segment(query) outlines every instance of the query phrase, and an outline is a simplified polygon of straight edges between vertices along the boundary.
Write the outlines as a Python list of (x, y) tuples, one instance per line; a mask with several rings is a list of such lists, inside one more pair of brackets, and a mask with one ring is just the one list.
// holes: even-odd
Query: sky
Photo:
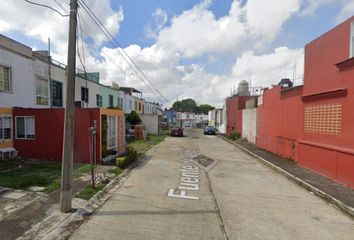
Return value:
[[(301, 83), (303, 78), (304, 50), (305, 45), (353, 15), (354, 11), (354, 0), (133, 0), (80, 0), (79, 4), (85, 3), (115, 39), (115, 45), (108, 40), (90, 18), (84, 7), (79, 6), (78, 37), (77, 44), (81, 60), (77, 57), (77, 68), (84, 69), (89, 72), (100, 72), (101, 84), (111, 85), (113, 81), (120, 86), (133, 87), (142, 91), (146, 100), (158, 102), (169, 108), (179, 94), (179, 99), (192, 98), (199, 104), (210, 104), (220, 108), (233, 88), (242, 80), (250, 81), (252, 87), (266, 87), (277, 83), (283, 78), (294, 79), (297, 84)], [(69, 18), (60, 16), (55, 11), (30, 4), (23, 0), (0, 0), (0, 33), (37, 50), (48, 50), (48, 37), (51, 42), (51, 55), (55, 59), (66, 64)], [(69, 0), (31, 0), (38, 3), (49, 5), (65, 15), (69, 13)]]

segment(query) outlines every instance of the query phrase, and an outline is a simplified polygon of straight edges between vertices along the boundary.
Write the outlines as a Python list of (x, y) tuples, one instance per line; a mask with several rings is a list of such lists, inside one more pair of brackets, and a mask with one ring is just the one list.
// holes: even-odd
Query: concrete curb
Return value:
[[(110, 197), (108, 194), (114, 187), (120, 187), (136, 168), (136, 166), (133, 168), (128, 168), (123, 171), (120, 175), (115, 178), (105, 186), (102, 190), (98, 192), (89, 200), (82, 206), (60, 223), (56, 228), (56, 229), (48, 233), (42, 240), (47, 240), (68, 239), (76, 230), (82, 223), (85, 219), (91, 215), (105, 203)], [(137, 166), (144, 164), (148, 157), (148, 155), (158, 147), (160, 143), (159, 143), (148, 150), (145, 154), (138, 158), (137, 162)], [(74, 230), (68, 231), (67, 228), (71, 226), (69, 225), (77, 223), (79, 225)]]
[(219, 134), (218, 133), (218, 137), (234, 145), (242, 150), (248, 154), (258, 159), (258, 160), (274, 170), (284, 175), (291, 180), (296, 183), (300, 186), (310, 191), (319, 197), (334, 205), (340, 209), (342, 211), (350, 216), (354, 218), (354, 208), (351, 207), (329, 194), (328, 194), (314, 186), (297, 177), (281, 168), (277, 166), (258, 155), (243, 147), (237, 143), (231, 141)]

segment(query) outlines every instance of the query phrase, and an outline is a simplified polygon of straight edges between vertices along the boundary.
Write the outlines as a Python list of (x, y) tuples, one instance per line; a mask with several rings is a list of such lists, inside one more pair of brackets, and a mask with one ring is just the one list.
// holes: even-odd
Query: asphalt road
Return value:
[(354, 235), (354, 221), (334, 207), (305, 190), (238, 149), (234, 146), (214, 136), (203, 136), (201, 130), (191, 129), (185, 129), (186, 138), (173, 138), (169, 137), (152, 152), (152, 158), (143, 166), (135, 171), (126, 181), (122, 187), (114, 189), (111, 197), (100, 210), (99, 210), (72, 235), (72, 239), (234, 239), (331, 239), (352, 240)]

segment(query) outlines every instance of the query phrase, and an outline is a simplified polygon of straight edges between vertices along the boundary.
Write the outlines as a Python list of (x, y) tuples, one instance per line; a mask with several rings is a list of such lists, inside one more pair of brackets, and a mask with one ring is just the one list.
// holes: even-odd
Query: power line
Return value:
[(63, 14), (61, 12), (54, 8), (50, 6), (34, 2), (27, 0), (25, 0), (26, 2), (31, 4), (46, 8), (50, 9), (56, 12), (63, 17), (68, 17), (71, 15)]
[[(133, 73), (132, 72), (127, 74), (125, 70), (119, 65), (108, 55), (103, 52), (100, 53), (112, 62), (110, 63), (112, 63), (122, 72), (129, 76), (133, 75)], [(81, 30), (86, 36), (90, 36), (89, 35), (86, 30), (85, 32), (84, 25), (83, 27), (81, 23)], [(157, 97), (160, 102), (164, 102), (162, 101), (161, 100), (158, 96), (156, 96), (156, 95), (150, 87), (150, 86), (147, 85), (147, 86), (151, 92)], [(93, 43), (95, 47), (99, 48), (99, 47), (94, 41)], [(91, 33), (92, 32), (93, 32), (91, 28), (88, 26), (87, 26)], [(82, 24), (83, 22), (81, 21)]]
[(66, 15), (67, 13), (67, 11), (67, 10), (69, 10), (64, 7), (63, 6), (58, 0), (54, 0), (57, 4), (63, 11)]
[[(119, 54), (123, 57), (124, 60), (133, 70), (151, 91), (156, 93), (166, 101), (169, 102), (169, 101), (152, 83), (145, 74), (129, 55), (126, 52), (120, 45), (117, 41), (107, 29), (97, 16), (94, 14), (83, 0), (78, 1), (83, 4), (81, 5), (86, 12), (103, 33), (105, 36), (112, 44), (117, 50)], [(148, 82), (152, 86), (153, 90), (149, 87)]]
[[(152, 92), (156, 92), (163, 98), (168, 102), (169, 100), (163, 96), (161, 92), (153, 85), (142, 71), (135, 63), (130, 57), (119, 44), (112, 35), (107, 29), (97, 16), (91, 11), (85, 2), (81, 1), (84, 9), (89, 16), (104, 34), (106, 37), (112, 44), (117, 50), (119, 54), (123, 57), (124, 61), (130, 66), (139, 77)], [(153, 91), (148, 85), (143, 78), (129, 62), (119, 50), (119, 49), (129, 58), (130, 62), (134, 64), (135, 66), (141, 73), (154, 89)], [(118, 47), (116, 45), (117, 43)]]
[(86, 62), (85, 57), (83, 44), (83, 40), (82, 31), (81, 22), (82, 22), (78, 11), (78, 23), (80, 32), (80, 36), (82, 52), (84, 60), (82, 60), (80, 52), (80, 48), (78, 40), (80, 38), (76, 38), (77, 44), (77, 53), (81, 64), (85, 73), (86, 76), (87, 73), (85, 65)]
[[(129, 65), (130, 65), (128, 61), (126, 60), (122, 54), (118, 49), (115, 44), (111, 39), (108, 34), (103, 30), (99, 24), (95, 19), (94, 16), (93, 18), (83, 5), (83, 8), (91, 19), (92, 19), (95, 24), (108, 40), (109, 41), (110, 41), (113, 46), (117, 51), (123, 58), (124, 61)], [(149, 89), (152, 93), (156, 94), (151, 88), (145, 81), (145, 80), (141, 78), (141, 77), (136, 71), (134, 68), (132, 68), (135, 73), (139, 76), (144, 83)], [(125, 72), (121, 67), (119, 68), (122, 69), (123, 72)], [(160, 97), (156, 96), (157, 97), (159, 98)], [(114, 62), (113, 60), (112, 62)], [(158, 99), (160, 100), (162, 99)]]

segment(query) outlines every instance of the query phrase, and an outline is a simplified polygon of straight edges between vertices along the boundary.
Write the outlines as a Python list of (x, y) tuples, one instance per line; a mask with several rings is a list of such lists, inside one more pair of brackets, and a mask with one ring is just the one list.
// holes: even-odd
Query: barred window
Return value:
[(37, 105), (48, 105), (49, 96), (48, 92), (49, 94), (48, 80), (37, 78), (36, 83), (36, 101)]
[(11, 135), (12, 129), (11, 124), (12, 126), (12, 120), (11, 116), (7, 115), (0, 115), (0, 141), (3, 141), (12, 139), (12, 133)]
[(19, 139), (34, 139), (35, 137), (35, 118), (32, 116), (18, 116), (20, 117), (16, 117), (16, 138)]
[(87, 103), (89, 102), (89, 91), (87, 87), (81, 87), (81, 100)]
[(102, 107), (103, 105), (103, 100), (101, 95), (97, 94), (96, 97), (96, 103), (97, 107)]
[(11, 71), (10, 67), (8, 67), (0, 65), (0, 91), (5, 92), (10, 92), (12, 90), (11, 87)]
[(111, 149), (116, 147), (116, 134), (117, 130), (116, 117), (114, 116), (107, 116), (107, 149)]

